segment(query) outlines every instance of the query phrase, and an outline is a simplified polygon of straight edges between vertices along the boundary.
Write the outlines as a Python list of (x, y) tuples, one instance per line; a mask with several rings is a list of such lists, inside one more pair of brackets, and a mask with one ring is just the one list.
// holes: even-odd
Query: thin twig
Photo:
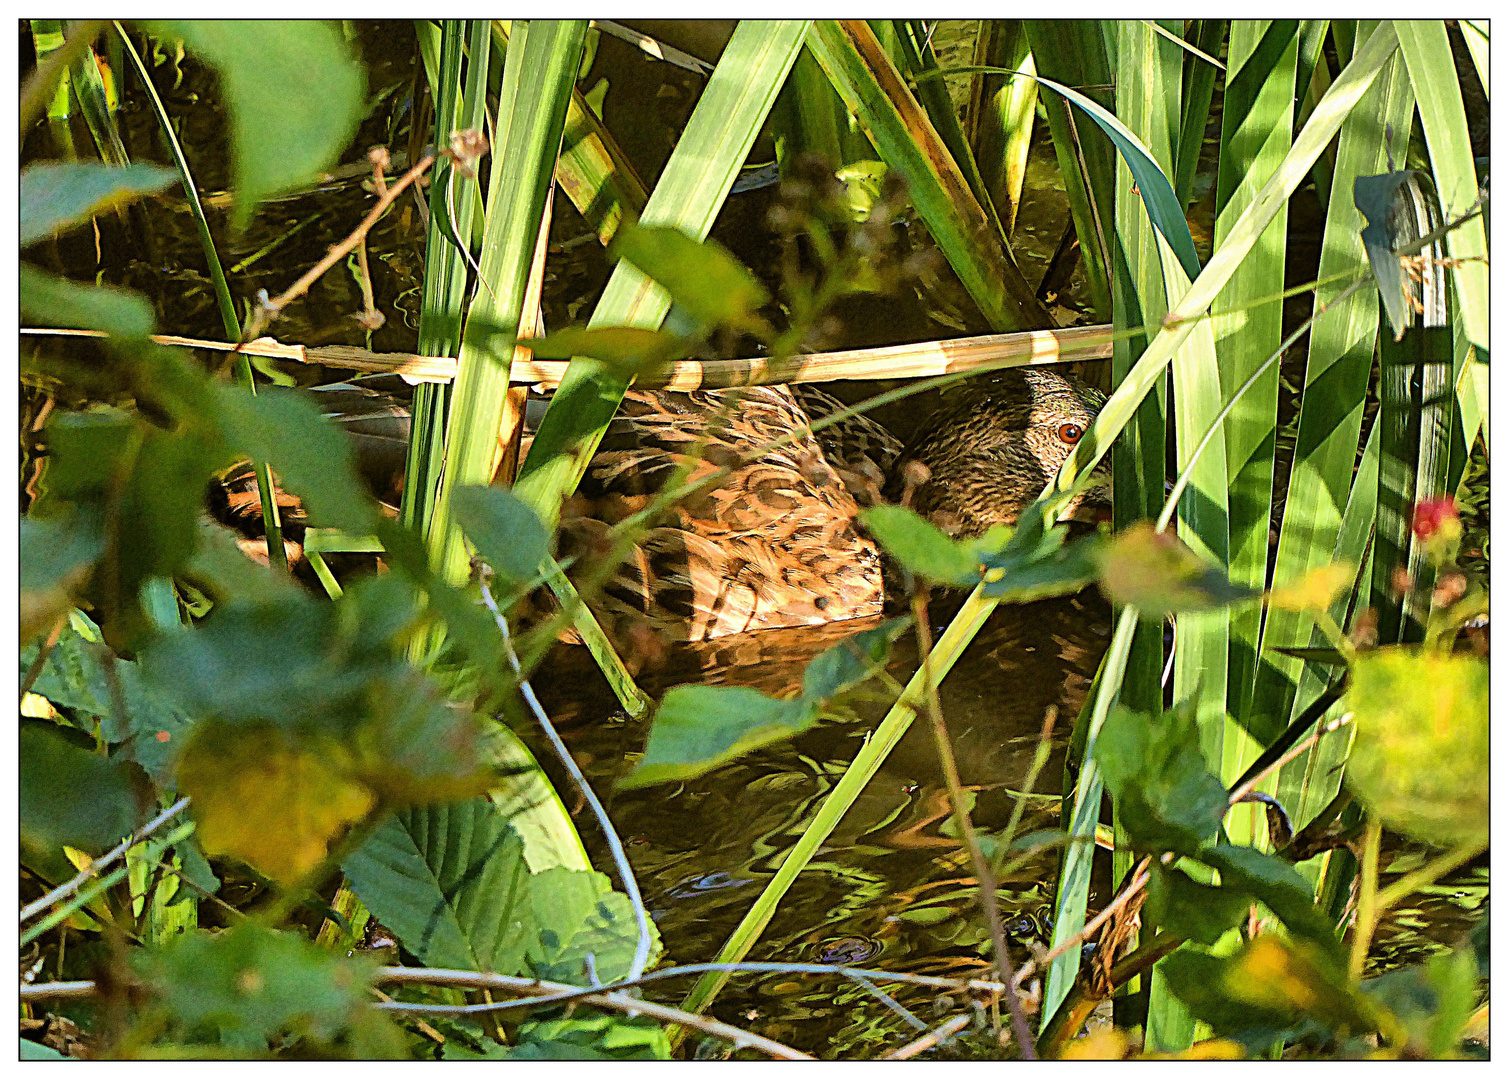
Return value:
[(481, 583), (481, 593), (484, 603), (492, 614), (498, 627), (510, 665), (519, 679), (520, 691), (557, 755), (590, 806), (608, 844), (626, 894), (633, 908), (639, 937), (629, 971), (629, 978), (638, 978), (648, 965), (652, 939), (649, 920), (633, 870), (614, 827), (603, 806), (545, 712), (527, 679), (523, 678), (518, 658), (513, 647), (506, 618), (499, 609), (484, 579)]
[(1228, 805), (1234, 806), (1241, 801), (1264, 779), (1273, 772), (1309, 749), (1325, 735), (1340, 729), (1352, 720), (1352, 714), (1348, 713), (1336, 720), (1320, 728), (1231, 792)]
[(270, 319), (295, 299), (305, 294), (312, 284), (365, 239), (367, 234), (397, 197), (433, 165), (437, 157), (433, 153), (424, 157), (383, 193), (366, 216), (347, 238), (331, 248), (323, 258), (278, 297), (265, 301), (250, 319), (242, 338), (249, 339), (257, 337)]
[(131, 848), (160, 828), (189, 805), (190, 799), (184, 796), (109, 852), (94, 861), (71, 880), (21, 909), (19, 917), (20, 922), (26, 921), (60, 899), (69, 895), (116, 860), (122, 857)]
[[(695, 1015), (676, 1008), (636, 998), (623, 993), (594, 990), (583, 995), (581, 1000), (585, 1003), (624, 1012), (631, 1016), (638, 1014), (696, 1029), (731, 1042), (737, 1048), (754, 1048), (780, 1060), (811, 1060), (810, 1056), (781, 1043), (709, 1018)], [(520, 982), (532, 982), (514, 977), (475, 972), (428, 969), (378, 968), (376, 982), (412, 982), (483, 989), (508, 989)], [(412, 1002), (377, 1003), (376, 1008), (397, 1013), (433, 1012)], [(577, 989), (564, 984), (545, 982), (532, 983), (546, 988), (573, 991)]]
[(1035, 1047), (1022, 1005), (1016, 991), (1013, 966), (996, 895), (995, 877), (981, 850), (967, 808), (931, 665), (932, 644), (925, 592), (919, 592), (913, 596), (913, 617), (918, 637), (926, 690), (926, 705), (955, 816), (977, 877), (981, 904), (990, 929), (999, 972), (1007, 988), (1006, 997), (1013, 1028), (1023, 1059), (1036, 1060)]
[(1109, 919), (1132, 899), (1150, 880), (1148, 869), (1150, 859), (1144, 859), (1143, 864), (1117, 897), (1079, 931), (1040, 957), (1027, 962), (1017, 976), (1018, 980), (1024, 979), (1034, 970), (1040, 969), (1089, 938)]
[(961, 1014), (951, 1018), (943, 1024), (910, 1043), (885, 1056), (882, 1060), (906, 1060), (949, 1040), (956, 1034), (968, 1026), (971, 1020), (970, 1016)]

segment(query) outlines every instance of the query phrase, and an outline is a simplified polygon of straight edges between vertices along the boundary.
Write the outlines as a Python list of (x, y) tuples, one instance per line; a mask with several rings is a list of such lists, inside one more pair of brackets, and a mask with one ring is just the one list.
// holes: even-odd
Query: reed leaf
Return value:
[(1051, 318), (1021, 274), (992, 217), (980, 203), (943, 140), (869, 26), (857, 20), (815, 22), (808, 45), (850, 110), (856, 115), (890, 169), (906, 181), (914, 207), (988, 324), (999, 332), (1053, 326)]
[(447, 418), (446, 461), (428, 542), (438, 571), (452, 582), (465, 582), (469, 568), (462, 536), (449, 517), (450, 496), (458, 486), (491, 482), (509, 377), (514, 331), (520, 322), (525, 293), (534, 259), (547, 195), (559, 151), (566, 111), (587, 27), (582, 21), (538, 20), (516, 24), (507, 49), (493, 160), (480, 276), (484, 284), (471, 305), (458, 359), (458, 373)]
[[(418, 344), (421, 355), (456, 356), (459, 350), (468, 279), (467, 256), (446, 238), (440, 223), (448, 217), (455, 236), (471, 237), (480, 190), (478, 181), (447, 169), (444, 179), (431, 185)], [(446, 20), (440, 30), (439, 52), (431, 89), (435, 104), (434, 144), (445, 145), (454, 131), (483, 129), (489, 37), (461, 20)], [(444, 461), (446, 416), (452, 384), (421, 383), (415, 390), (411, 412), (412, 420), (400, 520), (427, 536)], [(472, 57), (463, 86), (462, 69), (468, 28), (472, 42)]]
[[(1052, 93), (1042, 99), (1079, 242), (1081, 258), (1098, 320), (1107, 321), (1112, 313), (1111, 281), (1113, 218), (1115, 197), (1116, 153), (1106, 136), (1094, 125), (1083, 125), (1077, 121), (1067, 100)], [(1114, 102), (1114, 72), (1101, 25), (1095, 20), (1026, 20), (1024, 24), (1038, 75), (1078, 88), (1104, 106)]]
[[(1006, 236), (1010, 237), (1021, 200), (1038, 98), (1037, 82), (1033, 79), (978, 72), (972, 79), (970, 103), (965, 126), (969, 142), (987, 193), (995, 206)], [(1019, 20), (981, 20), (973, 59), (976, 66), (1019, 70), (1029, 77), (1037, 72), (1024, 24)]]
[[(676, 227), (697, 239), (705, 238), (800, 48), (807, 27), (805, 21), (744, 22), (736, 29), (644, 210), (641, 224)], [(561, 503), (574, 491), (629, 384), (594, 360), (574, 358), (542, 422), (521, 471), (516, 491), (534, 506), (548, 527), (558, 522)], [(619, 261), (588, 326), (633, 326), (657, 329), (670, 307), (668, 294), (629, 262)]]
[[(1297, 20), (1233, 20), (1231, 27), (1216, 197), (1215, 242), (1219, 245), (1291, 146), (1299, 25)], [(1280, 372), (1275, 363), (1242, 398), (1224, 422), (1226, 486), (1229, 492), (1229, 577), (1258, 591), (1266, 584)], [(1241, 309), (1240, 314), (1214, 320), (1217, 345), (1220, 349), (1219, 397), (1230, 398), (1277, 348), (1282, 336), (1282, 303), (1253, 304), (1284, 280), (1287, 216), (1277, 215), (1221, 292), (1212, 310)], [(1262, 607), (1250, 606), (1231, 613), (1224, 711), (1237, 718), (1248, 717), (1263, 614)], [(1223, 781), (1232, 782), (1262, 750), (1235, 721), (1228, 726), (1219, 769)], [(1263, 833), (1263, 817), (1254, 804), (1236, 808), (1226, 824), (1234, 843), (1255, 843)]]
[[(1343, 519), (1363, 477), (1353, 480), (1366, 396), (1377, 337), (1378, 303), (1370, 290), (1336, 302), (1347, 282), (1335, 281), (1318, 287), (1314, 303), (1326, 313), (1310, 329), (1308, 355), (1293, 457), (1288, 476), (1274, 574), (1275, 583), (1295, 581), (1337, 557), (1361, 564), (1366, 539), (1351, 545), (1339, 543)], [(1364, 273), (1367, 263), (1360, 232), (1366, 223), (1351, 195), (1354, 178), (1387, 170), (1386, 129), (1402, 130), (1413, 109), (1413, 97), (1402, 59), (1391, 58), (1365, 98), (1342, 125), (1337, 151), (1335, 176), (1323, 233), (1319, 277), (1324, 280), (1351, 270)], [(1305, 613), (1274, 609), (1267, 612), (1247, 715), (1253, 718), (1252, 737), (1265, 744), (1305, 706), (1316, 690), (1295, 697), (1302, 680), (1303, 661), (1274, 652), (1275, 648), (1310, 644), (1316, 633), (1313, 618)]]

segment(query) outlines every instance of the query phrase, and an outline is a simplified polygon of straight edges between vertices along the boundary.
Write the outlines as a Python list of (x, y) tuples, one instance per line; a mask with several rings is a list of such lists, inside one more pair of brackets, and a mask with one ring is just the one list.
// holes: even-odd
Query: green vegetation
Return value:
[[(22, 325), (97, 337), (23, 337), (20, 718), (22, 1057), (532, 1059), (823, 1055), (824, 1047), (708, 1014), (729, 980), (760, 971), (870, 995), (924, 1036), (894, 1056), (1473, 1057), (1487, 1020), (1487, 917), (1421, 963), (1381, 964), (1371, 950), (1386, 916), (1488, 851), (1488, 161), (1473, 156), (1471, 127), (1486, 118), (1487, 24), (1464, 21), (973, 22), (951, 61), (924, 21), (741, 20), (709, 64), (650, 41), (646, 50), (695, 70), (701, 90), (652, 185), (639, 179), (585, 77), (607, 24), (552, 20), (395, 23), (383, 33), (413, 36), (407, 157), (379, 146), (359, 168), (370, 191), (325, 258), (259, 296), (220, 266), (225, 248), (288, 192), (331, 180), (381, 106), (348, 26), (311, 22), (34, 22), (19, 121), (30, 156), (19, 177)], [(1084, 322), (1105, 323), (1107, 401), (1058, 474), (1013, 523), (962, 540), (880, 491), (854, 523), (886, 550), (910, 610), (817, 653), (793, 693), (687, 683), (654, 698), (635, 681), (653, 648), (593, 614), (623, 560), (672, 509), (703, 499), (735, 470), (861, 413), (1023, 358), (913, 380), (737, 455), (689, 431), (687, 458), (578, 556), (557, 545), (572, 499), (628, 390), (693, 357), (753, 356), (774, 367), (813, 349), (845, 301), (946, 274), (973, 329), (1046, 332), (1071, 315), (1051, 262), (1033, 287), (1022, 226), (1034, 139), (1052, 141)], [(652, 718), (620, 790), (691, 782), (879, 698), (888, 711), (795, 827), (722, 949), (699, 956), (656, 926), (613, 818), (536, 695), (564, 634), (584, 643), (628, 718)], [(217, 321), (236, 344), (295, 324), (326, 282), (349, 272), (367, 341), (403, 306), (376, 291), (376, 232), (413, 213), (424, 245), (413, 339), (420, 356), (453, 359), (455, 376), (414, 392), (399, 507), (384, 513), (348, 439), (277, 362), (235, 351), (233, 379), (154, 336), (173, 319), (80, 254), (105, 220), (150, 252), (142, 202), (182, 192), (195, 225)], [(812, 866), (920, 712), (931, 729), (982, 932), (972, 978), (749, 959), (798, 877)], [(1057, 829), (1022, 832), (1023, 797), (1003, 831), (976, 827), (938, 688), (999, 609), (1090, 590), (1112, 603), (1115, 629), (1067, 744)], [(160, 89), (188, 61), (215, 73), (230, 213), (212, 217)], [(613, 268), (579, 327), (541, 325), (557, 195), (566, 197)], [(737, 182), (771, 144), (784, 185), (770, 215), (774, 267), (749, 267), (709, 236)], [(998, 881), (1044, 849), (1057, 854), (1048, 943), (1029, 957), (1005, 932)], [(205, 491), (249, 461), (264, 555), (205, 514)], [(166, 166), (130, 161), (114, 115), (121, 80), (150, 107)], [(518, 364), (569, 360), (524, 455)], [(1068, 519), (1109, 454), (1113, 525), (1071, 532)], [(922, 664), (904, 687), (889, 671), (893, 646), (915, 633)], [(939, 995), (934, 1030), (895, 1000), (900, 988)], [(927, 603), (948, 592), (966, 598), (934, 643)], [(1034, 797), (1052, 747), (1050, 714), (1024, 787)], [(76, 103), (102, 160), (80, 162), (70, 104)], [(1303, 216), (1319, 255), (1296, 254)], [(730, 392), (710, 430), (738, 416)], [(904, 258), (900, 235), (929, 238)]]

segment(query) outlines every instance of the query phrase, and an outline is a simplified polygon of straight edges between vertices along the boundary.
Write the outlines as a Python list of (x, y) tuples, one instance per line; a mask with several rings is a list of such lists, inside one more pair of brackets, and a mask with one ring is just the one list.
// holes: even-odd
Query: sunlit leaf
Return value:
[(777, 700), (749, 687), (698, 685), (683, 685), (668, 690), (655, 716), (643, 759), (619, 784), (626, 789), (700, 775), (742, 754), (802, 732), (816, 723), (818, 706), (805, 700)]
[(342, 865), (355, 892), (378, 920), (396, 934), (406, 949), (427, 966), (517, 974), (524, 970), (525, 953), (536, 937), (530, 898), (530, 874), (519, 837), (513, 832), (504, 813), (483, 797), (462, 802), (410, 809), (390, 815)]
[(829, 648), (808, 662), (804, 672), (803, 697), (810, 702), (821, 701), (832, 697), (869, 677), (876, 668), (883, 666), (893, 643), (910, 625), (911, 619), (904, 617), (889, 620), (881, 625), (854, 635)]
[(1414, 647), (1376, 649), (1358, 656), (1354, 663), (1346, 703), (1355, 716), (1357, 731), (1346, 773), (1346, 785), (1391, 828), (1431, 844), (1487, 843), (1489, 824), (1489, 664), (1484, 660), (1466, 655), (1443, 654)]
[(334, 25), (311, 20), (175, 20), (145, 24), (153, 34), (182, 41), (189, 51), (216, 69), (230, 116), (230, 134), (236, 194), (235, 228), (246, 226), (257, 203), (273, 194), (304, 185), (335, 164), (352, 139), (364, 108), (365, 72)]
[(155, 315), (151, 302), (141, 293), (113, 287), (82, 285), (45, 273), (22, 262), (19, 267), (19, 303), (22, 316), (38, 324), (58, 328), (98, 330), (123, 338), (143, 338), (151, 333), (155, 325)]
[(1195, 1017), (1208, 1023), (1217, 1034), (1229, 1036), (1244, 1044), (1250, 1053), (1303, 1033), (1340, 1038), (1366, 1034), (1376, 1029), (1376, 1008), (1345, 981), (1344, 974), (1322, 959), (1307, 942), (1287, 942), (1275, 934), (1265, 934), (1251, 941), (1230, 957), (1216, 957), (1190, 949), (1181, 950), (1164, 962), (1164, 976), (1171, 991), (1185, 1003)]
[(192, 811), (205, 852), (238, 858), (273, 880), (288, 886), (297, 882), (325, 861), (331, 845), (378, 804), (374, 791), (354, 777), (351, 753), (333, 738), (291, 733), (270, 724), (239, 725), (207, 720), (195, 729), (176, 772), (180, 790), (193, 799)]
[(889, 553), (910, 571), (933, 582), (956, 585), (970, 585), (980, 581), (981, 567), (979, 553), (969, 541), (956, 541), (909, 508), (891, 504), (883, 504), (863, 510), (860, 520)]
[(589, 357), (602, 363), (624, 377), (641, 377), (652, 373), (670, 361), (687, 355), (691, 343), (681, 336), (665, 331), (631, 327), (568, 327), (543, 337), (521, 341), (531, 348), (536, 358), (568, 360), (578, 356)]
[(695, 239), (676, 227), (623, 223), (615, 235), (609, 254), (625, 259), (664, 287), (673, 301), (705, 327), (750, 327), (759, 308), (769, 300), (768, 293), (751, 272), (716, 241)]
[(1138, 850), (1157, 852), (1170, 850), (1192, 855), (1215, 833), (1229, 806), (1225, 788), (1206, 766), (1195, 721), (1183, 711), (1170, 711), (1154, 719), (1117, 705), (1106, 718), (1094, 751), (1121, 822)]
[(1350, 588), (1356, 577), (1357, 567), (1342, 560), (1312, 569), (1303, 579), (1272, 590), (1268, 594), (1268, 603), (1274, 607), (1297, 611), (1325, 612), (1339, 595)]
[[(640, 936), (628, 896), (614, 891), (607, 876), (598, 872), (556, 868), (533, 875), (530, 882), (531, 906), (538, 935), (527, 951), (527, 963), (538, 978), (579, 984), (593, 973), (599, 982), (612, 982), (628, 976)], [(659, 938), (651, 923), (653, 943), (649, 962), (652, 966), (659, 955)], [(585, 964), (589, 955), (593, 958), (590, 973)]]
[(536, 575), (542, 562), (550, 553), (550, 537), (532, 507), (505, 489), (475, 485), (458, 488), (453, 495), (452, 511), (456, 520), (481, 555), (495, 571), (514, 581), (528, 581)]
[(314, 944), (301, 934), (270, 929), (252, 920), (242, 920), (223, 932), (196, 931), (172, 937), (162, 949), (133, 950), (132, 965), (162, 1002), (175, 1041), (221, 1043), (244, 1054), (267, 1050), (268, 1041), (294, 1035), (330, 1052), (338, 1045), (349, 1056), (361, 1058), (405, 1058), (402, 1032), (385, 1015), (370, 1007), (373, 965), (364, 959), (351, 959)]
[(1157, 532), (1152, 523), (1143, 521), (1124, 530), (1098, 549), (1101, 589), (1116, 606), (1135, 606), (1142, 618), (1159, 618), (1170, 612), (1207, 610), (1222, 607), (1259, 594), (1228, 580), (1219, 569), (1203, 560), (1174, 534)]
[(151, 164), (138, 164), (116, 167), (94, 162), (44, 162), (22, 169), (19, 182), (20, 205), (19, 244), (24, 247), (86, 220), (93, 216), (141, 197), (158, 193), (178, 179), (175, 170)]

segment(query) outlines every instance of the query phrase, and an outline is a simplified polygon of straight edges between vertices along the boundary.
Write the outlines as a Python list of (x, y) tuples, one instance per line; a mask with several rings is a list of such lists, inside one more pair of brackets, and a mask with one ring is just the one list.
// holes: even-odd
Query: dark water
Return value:
[[(716, 954), (887, 708), (890, 698), (872, 681), (801, 738), (754, 753), (692, 782), (617, 792), (613, 784), (643, 749), (648, 727), (625, 719), (584, 649), (561, 646), (535, 685), (610, 810), (673, 963), (704, 961)], [(919, 719), (785, 898), (750, 959), (840, 962), (929, 974), (984, 975), (990, 951), (967, 856), (953, 834), (930, 730)], [(1109, 616), (1093, 590), (1076, 598), (998, 610), (942, 686), (944, 711), (978, 828), (998, 831), (1010, 817), (1050, 707), (1059, 710), (1053, 755), (1036, 788), (1059, 791), (1064, 743), (1105, 644)], [(126, 220), (101, 218), (98, 240), (85, 231), (28, 255), (80, 280), (94, 277), (143, 290), (156, 301), (163, 331), (209, 338), (224, 337), (194, 226), (181, 199), (153, 199)], [(913, 1033), (904, 1019), (851, 983), (802, 977), (736, 976), (711, 1010), (721, 1018), (822, 1056), (865, 1056), (896, 1047)], [(389, 321), (369, 339), (352, 318), (362, 307), (357, 283), (343, 267), (330, 272), (270, 330), (282, 341), (408, 351), (415, 349), (425, 229), (413, 202), (402, 200), (369, 237), (376, 300)], [(371, 203), (356, 179), (265, 206), (242, 236), (229, 233), (227, 201), (211, 199), (211, 224), (237, 300), (281, 290), (357, 224)], [(584, 88), (609, 80), (604, 116), (642, 176), (652, 185), (700, 91), (702, 77), (649, 60), (631, 46), (603, 35)], [(639, 678), (652, 694), (684, 681), (752, 685), (775, 695), (796, 689), (806, 660), (864, 624), (815, 630), (773, 631), (683, 649)], [(354, 23), (355, 44), (368, 68), (370, 112), (345, 161), (358, 162), (371, 144), (417, 152), (412, 126), (423, 78), (409, 23)], [(899, 298), (851, 298), (841, 308), (840, 348), (947, 337), (985, 329), (947, 269)], [(168, 57), (153, 68), (202, 191), (217, 192), (230, 184), (222, 113), (213, 79), (190, 59), (175, 65)], [(549, 327), (584, 321), (611, 270), (585, 223), (564, 198), (556, 201), (544, 305)], [(1388, 964), (1413, 959), (1458, 935), (1487, 893), (1472, 867), (1381, 926), (1375, 960)], [(1045, 125), (1039, 124), (1013, 246), (1029, 283), (1042, 278), (1069, 217)], [(1057, 855), (1037, 857), (1000, 883), (999, 897), (1018, 964), (1048, 936)], [(766, 189), (731, 196), (712, 234), (774, 285), (775, 245), (763, 218), (776, 192)], [(121, 124), (134, 159), (169, 162), (150, 111), (138, 91), (128, 93)], [(1090, 321), (1082, 273), (1075, 273), (1055, 312), (1064, 325)], [(1058, 824), (1057, 798), (1028, 797), (1020, 832)], [(923, 406), (903, 402), (875, 415), (905, 439)], [(590, 816), (574, 805), (576, 821), (599, 868), (612, 865)], [(896, 998), (924, 1022), (936, 1020), (933, 993), (900, 988)], [(903, 684), (916, 668), (915, 640), (908, 634), (898, 645), (889, 672)], [(963, 28), (945, 23), (935, 41), (944, 63), (964, 39)], [(22, 159), (55, 156), (44, 127), (28, 136)], [(870, 395), (887, 384), (835, 383), (828, 387), (849, 401)], [(345, 379), (344, 372), (300, 368), (289, 372), (304, 384)], [(689, 982), (649, 988), (655, 999), (676, 1003)], [(1104, 865), (1090, 896), (1092, 909), (1108, 897)], [(716, 43), (688, 41), (681, 46), (712, 59)], [(569, 807), (576, 797), (564, 775), (550, 770)], [(774, 158), (766, 138), (751, 152), (751, 164)], [(1317, 246), (1317, 221), (1290, 238)], [(934, 602), (935, 633), (946, 621), (948, 603)], [(928, 246), (925, 229), (912, 227), (913, 244)]]
[[(711, 959), (744, 915), (887, 708), (892, 697), (873, 684), (840, 703), (841, 712), (799, 738), (743, 757), (694, 781), (613, 792), (614, 780), (631, 768), (648, 735), (648, 724), (627, 720), (580, 648), (551, 659), (536, 688), (597, 790), (611, 793), (609, 807), (672, 961)], [(967, 854), (955, 837), (930, 726), (924, 717), (913, 725), (784, 900), (749, 959), (852, 963), (906, 972), (988, 978), (990, 947)], [(1093, 591), (1078, 597), (998, 610), (940, 688), (962, 782), (976, 797), (972, 819), (984, 833), (1004, 828), (1025, 782), (1049, 706), (1059, 710), (1053, 754), (1035, 787), (1056, 793), (1063, 770), (1063, 746), (1107, 640), (1108, 611)], [(836, 981), (786, 976), (738, 976), (716, 1001), (713, 1014), (814, 1053), (845, 1056), (896, 1044), (910, 1029), (879, 1001)], [(752, 686), (775, 695), (797, 690), (805, 660), (868, 623), (809, 630), (759, 632), (678, 651), (665, 669), (640, 674), (651, 694), (680, 681)], [(1039, 855), (999, 884), (998, 897), (1019, 964), (1028, 956), (1027, 942), (1046, 943), (1057, 855)], [(1058, 824), (1057, 796), (1028, 798), (1018, 834)], [(917, 670), (915, 638), (908, 634), (899, 644), (888, 673), (903, 683)], [(929, 1016), (935, 991), (901, 987), (894, 996), (920, 1016)], [(597, 866), (611, 865), (588, 812), (575, 815)], [(570, 806), (570, 781), (547, 766)], [(655, 988), (655, 997), (674, 1002), (680, 995)]]

